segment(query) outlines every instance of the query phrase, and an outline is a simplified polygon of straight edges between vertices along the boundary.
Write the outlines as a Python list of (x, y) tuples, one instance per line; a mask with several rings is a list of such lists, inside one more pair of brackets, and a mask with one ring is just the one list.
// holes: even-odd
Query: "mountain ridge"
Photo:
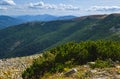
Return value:
[(17, 25), (23, 23), (23, 20), (22, 20), (8, 16), (2, 15), (0, 15), (0, 29), (3, 29), (8, 27), (11, 26)]
[(46, 14), (42, 14), (44, 15), (25, 15), (17, 16), (15, 17), (23, 20), (26, 20), (27, 22), (36, 21), (49, 21), (62, 20), (67, 20), (72, 19), (77, 17), (72, 15), (61, 16), (57, 16)]
[(77, 17), (75, 16), (70, 15), (66, 16), (57, 16), (46, 14), (42, 15), (28, 15), (14, 16), (0, 15), (0, 29), (3, 29), (11, 26), (18, 25), (24, 23), (30, 22), (41, 21), (48, 22), (49, 21), (62, 20), (67, 20), (72, 19)]

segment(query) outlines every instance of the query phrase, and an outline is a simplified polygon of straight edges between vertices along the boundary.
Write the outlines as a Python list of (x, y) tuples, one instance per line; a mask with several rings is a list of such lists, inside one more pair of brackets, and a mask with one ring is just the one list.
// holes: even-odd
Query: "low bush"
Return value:
[(92, 68), (98, 67), (100, 68), (109, 67), (111, 66), (109, 62), (105, 60), (107, 60), (110, 59), (114, 61), (120, 61), (120, 42), (118, 41), (109, 41), (103, 40), (99, 40), (97, 41), (87, 41), (78, 43), (74, 42), (70, 42), (57, 47), (52, 49), (47, 52), (44, 52), (42, 57), (38, 57), (40, 58), (34, 60), (33, 65), (29, 68), (28, 68), (24, 71), (22, 75), (23, 79), (38, 79), (44, 75), (44, 74), (48, 72), (51, 73), (60, 72), (64, 71), (64, 68), (70, 68), (76, 65), (80, 65), (88, 63), (86, 62), (94, 61), (97, 63), (91, 67), (94, 67)]
[(96, 62), (93, 64), (89, 64), (91, 68), (94, 68), (92, 69), (97, 68), (102, 68), (109, 67), (113, 67), (112, 63), (108, 60), (104, 61), (106, 60), (102, 60), (98, 59), (94, 61)]

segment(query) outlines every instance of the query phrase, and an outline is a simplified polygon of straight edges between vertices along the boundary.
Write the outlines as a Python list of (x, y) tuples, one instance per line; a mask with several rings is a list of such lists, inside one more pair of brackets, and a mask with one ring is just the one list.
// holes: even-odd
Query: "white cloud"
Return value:
[(120, 11), (120, 6), (93, 6), (89, 9), (87, 10), (89, 11)]
[(0, 7), (0, 10), (7, 10), (7, 8), (5, 7)]
[(0, 3), (0, 5), (16, 5), (16, 3), (12, 0), (1, 0)]
[(56, 5), (54, 4), (50, 4), (42, 2), (37, 2), (39, 3), (31, 3), (29, 4), (29, 8), (42, 9), (50, 9), (63, 10), (79, 10), (79, 7), (76, 7), (72, 5), (60, 4)]
[(30, 8), (43, 9), (53, 9), (57, 6), (55, 5), (46, 4), (43, 2), (40, 2), (36, 3), (30, 3), (29, 6)]
[(58, 9), (69, 10), (80, 10), (80, 8), (78, 7), (76, 7), (72, 5), (60, 4), (58, 5)]

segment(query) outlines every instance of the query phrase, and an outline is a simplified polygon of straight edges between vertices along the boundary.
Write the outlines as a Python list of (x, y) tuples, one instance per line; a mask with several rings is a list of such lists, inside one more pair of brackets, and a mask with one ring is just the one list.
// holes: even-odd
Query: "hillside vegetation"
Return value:
[(112, 14), (110, 15), (96, 15), (86, 16), (70, 20), (64, 20), (45, 22), (33, 22), (22, 24), (4, 29), (2, 30), (0, 30), (0, 58), (6, 58), (11, 57), (22, 56), (31, 55), (36, 53), (41, 52), (56, 46), (70, 41), (76, 41), (76, 42), (88, 40), (106, 39), (119, 40), (120, 36), (119, 37), (120, 31), (120, 14)]
[(92, 61), (96, 61), (96, 65), (92, 66), (93, 67), (98, 67), (102, 68), (106, 67), (110, 67), (112, 66), (110, 60), (115, 61), (120, 61), (120, 41), (109, 41), (103, 40), (100, 40), (96, 41), (87, 41), (78, 43), (74, 42), (70, 42), (66, 44), (61, 45), (54, 48), (49, 51), (43, 53), (43, 56), (38, 58), (34, 60), (32, 66), (29, 67), (31, 68), (27, 68), (22, 75), (23, 79), (40, 79), (47, 73), (52, 74), (57, 72), (61, 72), (64, 71), (65, 68), (69, 68), (68, 69), (76, 66), (85, 64)]

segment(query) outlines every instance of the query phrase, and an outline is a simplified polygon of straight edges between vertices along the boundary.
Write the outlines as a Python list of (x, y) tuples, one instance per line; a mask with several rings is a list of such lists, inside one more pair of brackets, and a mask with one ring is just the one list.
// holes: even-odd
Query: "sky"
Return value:
[(82, 16), (86, 15), (103, 14), (120, 13), (120, 0), (0, 0), (0, 15), (34, 15), (49, 14), (58, 16), (69, 15)]

